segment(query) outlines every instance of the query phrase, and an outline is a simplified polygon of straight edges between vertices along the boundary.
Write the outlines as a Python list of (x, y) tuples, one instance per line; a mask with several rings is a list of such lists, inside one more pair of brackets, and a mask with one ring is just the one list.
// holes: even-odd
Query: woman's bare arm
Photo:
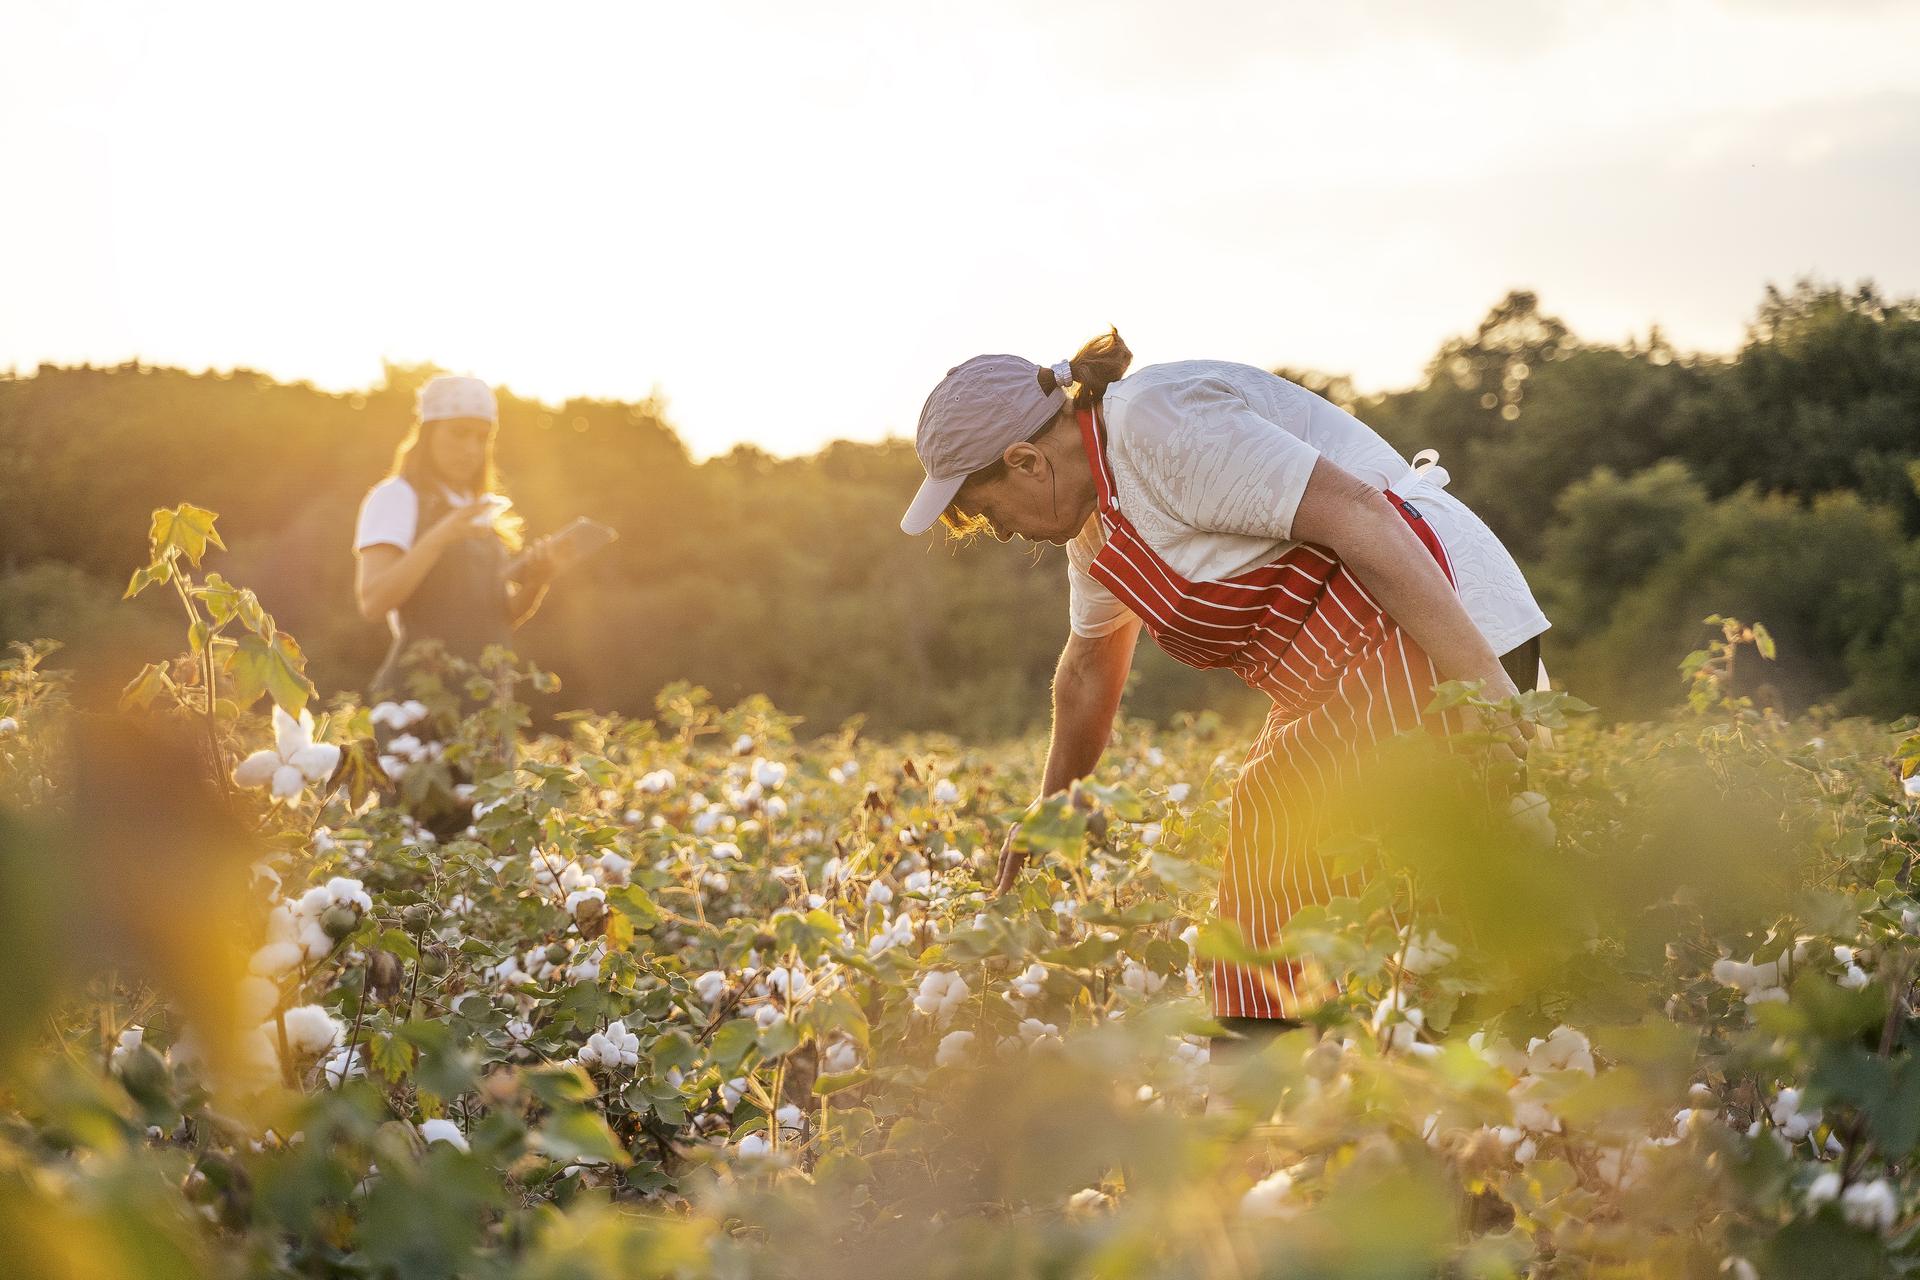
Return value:
[(1431, 658), (1442, 679), (1483, 680), (1488, 697), (1507, 697), (1517, 690), (1432, 555), (1382, 492), (1323, 457), (1316, 462), (1291, 526), (1291, 538), (1326, 547), (1337, 556), (1389, 617), (1393, 618)]
[[(1057, 664), (1053, 688), (1053, 723), (1041, 795), (1052, 795), (1093, 772), (1110, 736), (1140, 630), (1140, 620), (1129, 615), (1115, 631), (1095, 639), (1071, 634)], [(996, 893), (1009, 890), (1026, 858), (1014, 848), (1017, 826), (1002, 849)]]
[(482, 501), (449, 512), (416, 538), (409, 550), (385, 542), (363, 548), (358, 552), (356, 572), (356, 602), (361, 615), (371, 622), (381, 618), (410, 598), (450, 544), (458, 538), (497, 536), (490, 527), (474, 525), (474, 519), (492, 509)]

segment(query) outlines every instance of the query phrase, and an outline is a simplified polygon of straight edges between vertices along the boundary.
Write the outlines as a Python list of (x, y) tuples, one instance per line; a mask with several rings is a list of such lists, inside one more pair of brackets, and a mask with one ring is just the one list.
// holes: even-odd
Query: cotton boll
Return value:
[(1782, 1088), (1769, 1107), (1769, 1116), (1778, 1130), (1790, 1141), (1797, 1142), (1803, 1139), (1823, 1122), (1823, 1111), (1819, 1108), (1802, 1108), (1802, 1092), (1795, 1088)]
[(304, 950), (294, 942), (283, 941), (266, 943), (254, 953), (249, 962), (249, 970), (254, 974), (269, 978), (280, 978), (298, 967), (304, 957)]
[(304, 1058), (316, 1056), (332, 1048), (340, 1039), (344, 1031), (342, 1025), (318, 1005), (304, 1005), (286, 1010), (282, 1017), (288, 1048), (297, 1057)]
[(1839, 979), (1839, 984), (1843, 989), (1856, 990), (1863, 989), (1871, 983), (1871, 976), (1857, 964), (1848, 964), (1845, 971)]
[(858, 1046), (851, 1039), (841, 1038), (828, 1045), (821, 1059), (821, 1071), (827, 1074), (843, 1074), (856, 1070), (859, 1064)]
[(1191, 791), (1191, 784), (1184, 782), (1178, 782), (1169, 786), (1167, 790), (1167, 798), (1170, 804), (1177, 806), (1184, 804)]
[(142, 1047), (144, 1039), (144, 1028), (139, 1025), (131, 1025), (118, 1036), (117, 1041), (110, 1054), (110, 1062), (113, 1069), (119, 1070), (130, 1056)]
[(260, 750), (249, 754), (235, 769), (232, 775), (233, 781), (241, 787), (250, 788), (265, 786), (272, 782), (276, 773), (284, 763), (276, 752), (269, 750)]
[(1407, 971), (1417, 975), (1424, 975), (1443, 967), (1458, 957), (1458, 949), (1435, 933), (1429, 932), (1424, 935), (1416, 935), (1410, 938), (1403, 952), (1402, 965)]
[(752, 751), (755, 745), (755, 740), (752, 735), (743, 733), (733, 743), (732, 750), (734, 755), (744, 755)]
[(1009, 985), (1009, 996), (1022, 1000), (1036, 999), (1043, 993), (1047, 977), (1047, 969), (1041, 964), (1036, 962), (1029, 965), (1027, 969), (1012, 979)]
[(236, 1003), (236, 1014), (248, 1023), (264, 1021), (271, 1015), (281, 998), (278, 985), (256, 974), (243, 978), (238, 985)]
[(422, 1139), (429, 1144), (437, 1142), (445, 1143), (464, 1153), (470, 1151), (468, 1140), (451, 1120), (436, 1118), (421, 1122), (419, 1129)]
[(771, 1153), (771, 1146), (767, 1137), (759, 1133), (752, 1133), (741, 1138), (735, 1146), (736, 1158), (751, 1160), (766, 1157)]
[(942, 1067), (954, 1066), (964, 1062), (971, 1052), (975, 1036), (972, 1031), (958, 1030), (949, 1033), (943, 1037), (938, 1046), (935, 1058), (936, 1065)]
[(276, 768), (272, 776), (271, 787), (271, 795), (277, 800), (292, 800), (301, 795), (306, 783), (305, 777), (298, 768), (289, 763)]
[(931, 797), (935, 804), (950, 806), (957, 804), (960, 798), (960, 791), (953, 782), (947, 779), (941, 779), (933, 789)]
[(767, 1030), (786, 1022), (785, 1014), (775, 1006), (769, 1004), (759, 1006), (754, 1012), (754, 1020), (761, 1030)]
[(288, 759), (288, 763), (301, 772), (307, 780), (316, 783), (324, 782), (331, 777), (338, 765), (342, 753), (340, 746), (324, 743), (314, 743), (296, 752)]
[(725, 993), (728, 984), (726, 974), (717, 970), (711, 970), (703, 973), (694, 980), (695, 993), (703, 1003), (709, 1006), (716, 1004)]
[(1278, 1219), (1292, 1216), (1300, 1207), (1290, 1199), (1294, 1180), (1284, 1170), (1272, 1174), (1258, 1182), (1243, 1195), (1241, 1202), (1242, 1216), (1259, 1219)]
[(811, 984), (805, 970), (797, 967), (774, 967), (765, 977), (768, 987), (790, 1002), (806, 999), (811, 989)]
[(1087, 1188), (1073, 1194), (1067, 1201), (1066, 1212), (1070, 1218), (1086, 1217), (1101, 1213), (1111, 1209), (1114, 1203), (1112, 1198), (1096, 1188)]
[(1587, 1037), (1582, 1033), (1570, 1027), (1563, 1025), (1554, 1029), (1546, 1039), (1531, 1039), (1528, 1046), (1528, 1067), (1535, 1072), (1566, 1070), (1579, 1071), (1591, 1077), (1595, 1075), (1595, 1063)]
[(892, 889), (882, 881), (876, 880), (869, 885), (865, 898), (866, 902), (870, 905), (885, 906), (893, 901), (894, 894)]
[(806, 1116), (797, 1105), (788, 1104), (777, 1108), (775, 1115), (775, 1122), (783, 1133), (803, 1135), (806, 1129)]
[(971, 994), (963, 978), (957, 973), (937, 970), (925, 974), (912, 1002), (916, 1011), (932, 1018), (938, 1027), (949, 1023)]
[(1899, 1217), (1898, 1199), (1893, 1186), (1887, 1179), (1882, 1178), (1867, 1182), (1856, 1183), (1845, 1188), (1840, 1197), (1841, 1208), (1846, 1220), (1856, 1226), (1883, 1233), (1892, 1229)]
[(747, 1090), (747, 1082), (745, 1078), (735, 1078), (723, 1083), (720, 1088), (721, 1097), (724, 1108), (730, 1112), (735, 1109)]
[(1514, 796), (1509, 803), (1509, 814), (1518, 830), (1538, 847), (1550, 848), (1557, 840), (1557, 831), (1550, 814), (1549, 802), (1545, 796), (1536, 791), (1523, 791)]
[(1816, 1176), (1807, 1188), (1806, 1199), (1809, 1210), (1817, 1210), (1821, 1205), (1837, 1200), (1841, 1191), (1841, 1176), (1838, 1171), (1828, 1170)]
[(788, 768), (786, 764), (761, 758), (755, 760), (752, 771), (754, 781), (766, 791), (778, 790), (783, 785), (788, 775)]
[(322, 1078), (328, 1086), (337, 1088), (350, 1079), (364, 1078), (366, 1074), (365, 1046), (354, 1046), (351, 1052), (343, 1045), (329, 1054), (322, 1066)]
[(1124, 958), (1120, 984), (1123, 988), (1139, 996), (1149, 996), (1161, 990), (1166, 980), (1165, 975), (1154, 972), (1131, 958)]
[(1141, 830), (1139, 837), (1140, 843), (1147, 848), (1157, 845), (1162, 837), (1164, 827), (1159, 823), (1148, 823)]

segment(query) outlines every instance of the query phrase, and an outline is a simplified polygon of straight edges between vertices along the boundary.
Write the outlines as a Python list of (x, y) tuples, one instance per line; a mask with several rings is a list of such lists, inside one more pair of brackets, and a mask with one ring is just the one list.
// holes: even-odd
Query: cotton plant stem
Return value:
[[(204, 697), (203, 711), (210, 767), (225, 803), (230, 804), (232, 797), (219, 744), (216, 702), (215, 667), (213, 661), (214, 629), (209, 625), (200, 656)], [(203, 621), (185, 583), (186, 575), (176, 571), (170, 578), (189, 618), (190, 629)]]

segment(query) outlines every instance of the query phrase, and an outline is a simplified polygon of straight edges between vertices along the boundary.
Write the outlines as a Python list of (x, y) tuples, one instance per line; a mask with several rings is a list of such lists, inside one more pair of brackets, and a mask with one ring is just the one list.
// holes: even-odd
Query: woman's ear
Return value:
[(1003, 460), (1008, 470), (1025, 475), (1039, 475), (1046, 455), (1034, 442), (1020, 442), (1008, 447), (1003, 454)]

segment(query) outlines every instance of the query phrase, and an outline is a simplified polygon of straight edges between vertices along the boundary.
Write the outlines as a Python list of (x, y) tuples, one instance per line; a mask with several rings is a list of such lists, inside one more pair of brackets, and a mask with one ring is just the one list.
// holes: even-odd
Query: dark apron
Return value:
[(506, 575), (507, 550), (498, 537), (461, 539), (449, 546), (398, 612), (399, 625), (387, 655), (368, 688), (374, 699), (406, 697), (407, 650), (416, 643), (427, 639), (438, 640), (450, 655), (475, 662), (489, 644), (512, 645), (511, 608)]

